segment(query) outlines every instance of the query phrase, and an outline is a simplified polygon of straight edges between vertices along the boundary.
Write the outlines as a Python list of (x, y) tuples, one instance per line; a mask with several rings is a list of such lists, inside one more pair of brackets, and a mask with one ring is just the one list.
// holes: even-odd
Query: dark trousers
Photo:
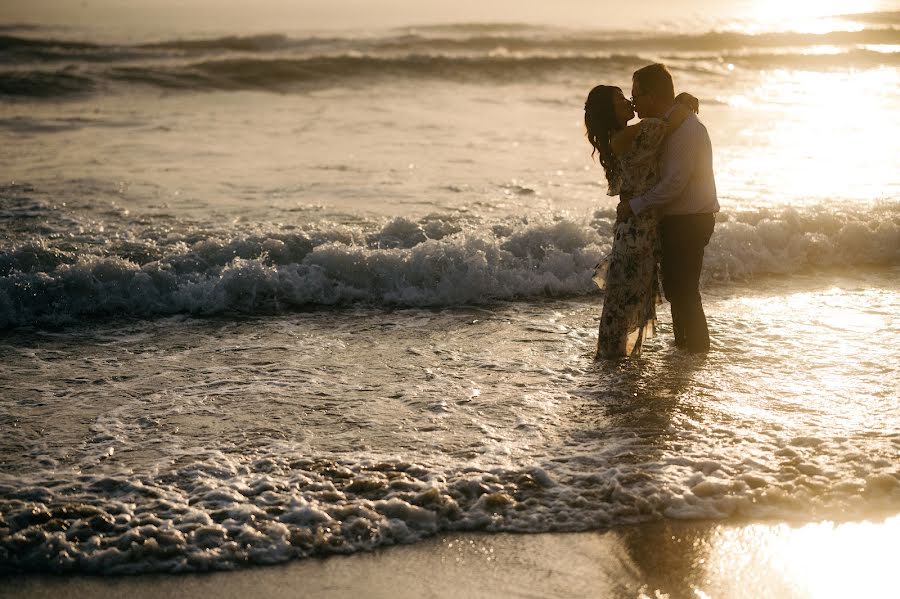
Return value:
[(715, 221), (714, 214), (696, 214), (692, 215), (674, 215), (663, 217), (660, 226), (661, 244), (662, 248), (661, 269), (664, 293), (671, 306), (673, 328), (676, 346), (685, 348), (692, 352), (705, 352), (709, 350), (709, 332), (699, 290), (699, 281), (702, 268), (704, 250), (713, 232)]

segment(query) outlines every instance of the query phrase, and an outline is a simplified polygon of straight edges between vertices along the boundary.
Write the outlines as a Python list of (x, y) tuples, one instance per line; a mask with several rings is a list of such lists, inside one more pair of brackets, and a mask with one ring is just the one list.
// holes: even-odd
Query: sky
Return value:
[(636, 2), (597, 0), (457, 0), (451, 2), (431, 0), (24, 0), (1, 0), (0, 5), (0, 22), (64, 25), (79, 27), (146, 28), (173, 31), (193, 31), (284, 32), (304, 30), (351, 29), (376, 29), (429, 23), (492, 22), (534, 23), (561, 26), (609, 29), (638, 29), (671, 28), (704, 29), (720, 28), (734, 22), (742, 23), (763, 22), (784, 23), (810, 16), (900, 9), (900, 0), (720, 0), (643, 0)]

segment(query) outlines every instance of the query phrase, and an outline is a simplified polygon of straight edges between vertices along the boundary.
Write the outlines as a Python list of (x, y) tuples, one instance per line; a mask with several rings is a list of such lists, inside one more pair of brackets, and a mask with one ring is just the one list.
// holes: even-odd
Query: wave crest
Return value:
[[(58, 97), (109, 88), (109, 84), (138, 84), (189, 91), (244, 89), (304, 90), (305, 86), (328, 86), (349, 81), (400, 78), (474, 81), (484, 83), (549, 79), (564, 75), (592, 75), (630, 70), (663, 57), (673, 68), (708, 68), (716, 72), (724, 61), (751, 70), (782, 68), (819, 69), (897, 65), (897, 25), (878, 21), (857, 30), (822, 33), (775, 32), (752, 34), (724, 31), (688, 34), (584, 31), (509, 25), (484, 25), (413, 28), (379, 35), (290, 37), (280, 34), (168, 40), (147, 44), (105, 44), (0, 34), (0, 62), (14, 66), (0, 71), (0, 97)], [(824, 54), (809, 50), (828, 46), (837, 52)]]
[[(347, 227), (298, 233), (262, 232), (250, 235), (219, 231), (167, 241), (151, 237), (133, 238), (104, 249), (54, 247), (46, 241), (26, 240), (0, 255), (0, 327), (70, 323), (86, 318), (120, 315), (144, 317), (167, 314), (269, 313), (311, 306), (339, 306), (362, 302), (375, 305), (410, 306), (445, 306), (588, 294), (596, 291), (591, 280), (594, 265), (609, 247), (613, 213), (600, 210), (590, 223), (566, 220), (544, 223), (508, 223), (464, 227), (449, 219), (394, 219), (375, 232)], [(705, 258), (705, 284), (720, 284), (767, 274), (791, 274), (811, 269), (900, 264), (900, 205), (885, 204), (864, 212), (836, 212), (821, 208), (747, 211), (721, 214)]]

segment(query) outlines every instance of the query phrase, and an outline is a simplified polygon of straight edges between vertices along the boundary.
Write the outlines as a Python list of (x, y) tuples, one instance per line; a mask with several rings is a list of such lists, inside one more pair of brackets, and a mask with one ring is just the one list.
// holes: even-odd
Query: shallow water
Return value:
[[(4, 542), (7, 563), (24, 568), (112, 572), (222, 568), (408, 541), (442, 530), (581, 530), (659, 518), (861, 518), (896, 510), (895, 456), (900, 446), (897, 400), (897, 344), (872, 344), (878, 333), (896, 331), (899, 294), (894, 278), (877, 273), (768, 281), (766, 292), (744, 287), (712, 290), (707, 301), (715, 348), (706, 359), (672, 349), (665, 326), (640, 359), (612, 364), (593, 362), (597, 303), (579, 300), (472, 308), (322, 311), (271, 318), (200, 320), (180, 317), (55, 332), (16, 333), (3, 344), (5, 406), (0, 414), (6, 428), (2, 482), (5, 525), (13, 535)], [(815, 320), (797, 321), (798, 309)]]
[[(849, 519), (895, 514), (900, 506), (898, 413), (900, 215), (896, 128), (896, 26), (886, 24), (828, 34), (621, 34), (504, 26), (459, 26), (328, 38), (284, 36), (76, 44), (50, 39), (60, 31), (7, 28), (0, 52), (12, 59), (0, 75), (0, 163), (6, 178), (0, 190), (0, 360), (0, 570), (110, 573), (223, 569), (412, 541), (442, 531), (587, 530), (662, 518)], [(656, 58), (671, 63), (680, 88), (695, 92), (713, 139), (722, 212), (706, 255), (703, 285), (714, 350), (703, 359), (673, 349), (666, 306), (661, 306), (662, 330), (637, 360), (599, 364), (592, 360), (602, 299), (591, 282), (592, 268), (608, 248), (614, 211), (583, 138), (580, 103), (597, 80), (627, 84), (630, 71)], [(834, 108), (852, 98), (860, 113)]]

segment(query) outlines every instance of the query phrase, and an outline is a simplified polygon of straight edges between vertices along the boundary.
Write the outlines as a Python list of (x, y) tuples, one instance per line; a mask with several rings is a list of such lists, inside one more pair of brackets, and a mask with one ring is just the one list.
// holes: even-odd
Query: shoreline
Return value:
[(854, 522), (773, 523), (769, 522), (731, 523), (712, 521), (661, 521), (600, 532), (520, 534), (508, 533), (474, 533), (442, 534), (411, 545), (391, 546), (353, 555), (317, 558), (227, 572), (175, 575), (165, 574), (107, 577), (83, 576), (25, 575), (0, 577), (0, 598), (78, 597), (147, 599), (159, 597), (295, 597), (363, 597), (372, 598), (425, 597), (713, 597), (720, 598), (763, 597), (771, 598), (877, 596), (895, 586), (890, 560), (900, 529), (900, 514), (890, 517)]

